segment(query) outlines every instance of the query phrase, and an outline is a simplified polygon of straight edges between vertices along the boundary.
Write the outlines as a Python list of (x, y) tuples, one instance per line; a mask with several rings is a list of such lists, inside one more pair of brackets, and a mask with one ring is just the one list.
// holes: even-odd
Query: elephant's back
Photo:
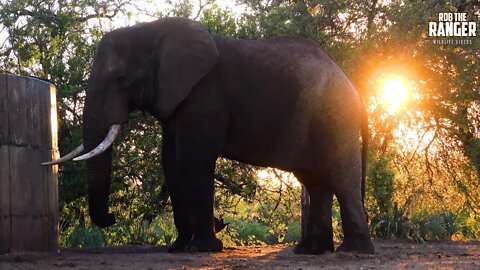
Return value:
[(227, 156), (242, 161), (259, 165), (268, 164), (286, 169), (298, 163), (305, 163), (305, 152), (309, 147), (309, 131), (314, 114), (318, 107), (323, 93), (329, 80), (334, 77), (334, 73), (341, 72), (328, 55), (317, 45), (306, 40), (294, 38), (279, 38), (260, 40), (243, 40), (215, 37), (219, 53), (219, 62), (218, 66), (224, 80), (225, 89), (230, 111), (230, 119), (226, 151)]
[(214, 37), (220, 54), (228, 58), (235, 56), (241, 56), (244, 60), (257, 65), (273, 65), (288, 69), (288, 66), (294, 68), (307, 62), (314, 61), (321, 62), (326, 71), (337, 65), (333, 59), (321, 46), (307, 39), (298, 37), (280, 37), (261, 39), (236, 39), (215, 35)]
[(323, 85), (331, 79), (345, 76), (342, 70), (321, 46), (313, 42), (303, 38), (291, 37), (283, 37), (253, 40), (234, 39), (217, 36), (215, 36), (219, 52), (219, 63), (226, 76), (232, 75), (236, 78), (241, 77), (243, 81), (250, 85), (257, 86), (262, 86), (262, 89), (274, 89), (278, 93), (284, 91), (290, 92), (293, 91), (298, 93), (288, 93), (287, 95), (310, 95), (318, 96), (323, 89)]

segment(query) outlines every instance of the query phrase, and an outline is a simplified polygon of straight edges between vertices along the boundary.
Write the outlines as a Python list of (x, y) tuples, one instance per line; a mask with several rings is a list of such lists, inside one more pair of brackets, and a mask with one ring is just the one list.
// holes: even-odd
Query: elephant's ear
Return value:
[(218, 56), (218, 52), (214, 41), (207, 28), (203, 25), (197, 22), (184, 18), (165, 18), (158, 21), (158, 27), (162, 29), (162, 35), (158, 45), (156, 55), (158, 98), (158, 112), (161, 117), (165, 118), (171, 115), (175, 109), (188, 95), (191, 91), (193, 86), (212, 70), (216, 64)]

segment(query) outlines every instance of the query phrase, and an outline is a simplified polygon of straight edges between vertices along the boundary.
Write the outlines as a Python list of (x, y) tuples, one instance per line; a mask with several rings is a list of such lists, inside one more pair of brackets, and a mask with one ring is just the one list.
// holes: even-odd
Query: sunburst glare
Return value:
[(387, 78), (384, 83), (383, 88), (382, 103), (388, 113), (392, 114), (397, 112), (400, 107), (407, 97), (407, 90), (401, 78), (395, 77)]

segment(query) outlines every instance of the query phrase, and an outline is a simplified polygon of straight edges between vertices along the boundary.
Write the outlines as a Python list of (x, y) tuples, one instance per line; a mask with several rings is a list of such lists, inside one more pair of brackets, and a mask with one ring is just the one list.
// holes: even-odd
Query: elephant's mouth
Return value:
[(115, 124), (110, 127), (108, 132), (103, 141), (95, 148), (87, 153), (82, 155), (84, 148), (83, 144), (79, 145), (76, 149), (64, 156), (56, 160), (48, 161), (50, 162), (45, 162), (41, 164), (45, 166), (50, 165), (60, 164), (73, 159), (75, 161), (86, 160), (101, 154), (109, 148), (112, 144), (116, 138), (121, 128), (121, 124)]

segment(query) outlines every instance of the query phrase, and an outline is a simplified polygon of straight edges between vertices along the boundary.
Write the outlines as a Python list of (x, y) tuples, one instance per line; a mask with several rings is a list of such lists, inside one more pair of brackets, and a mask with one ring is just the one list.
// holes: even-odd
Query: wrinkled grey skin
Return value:
[[(329, 56), (316, 44), (300, 38), (279, 38), (260, 40), (241, 40), (212, 35), (204, 25), (184, 18), (164, 18), (157, 21), (120, 29), (107, 33), (102, 39), (96, 54), (89, 82), (84, 113), (83, 134), (85, 150), (89, 151), (101, 143), (110, 125), (126, 123), (130, 112), (137, 110), (149, 112), (159, 120), (163, 129), (162, 157), (168, 191), (171, 197), (178, 237), (168, 250), (172, 252), (195, 251), (220, 251), (224, 245), (215, 236), (213, 229), (213, 177), (216, 158), (224, 157), (255, 165), (273, 167), (292, 172), (307, 188), (311, 202), (306, 233), (294, 251), (298, 253), (319, 254), (334, 250), (332, 226), (332, 200), (334, 193), (340, 204), (345, 239), (338, 250), (373, 253), (374, 249), (369, 234), (362, 195), (365, 168), (366, 138), (366, 114), (361, 98), (346, 76)], [(89, 188), (89, 208), (92, 221), (100, 227), (107, 227), (115, 222), (112, 214), (108, 213), (108, 200), (111, 177), (111, 148), (104, 153), (87, 161), (87, 173)]]

